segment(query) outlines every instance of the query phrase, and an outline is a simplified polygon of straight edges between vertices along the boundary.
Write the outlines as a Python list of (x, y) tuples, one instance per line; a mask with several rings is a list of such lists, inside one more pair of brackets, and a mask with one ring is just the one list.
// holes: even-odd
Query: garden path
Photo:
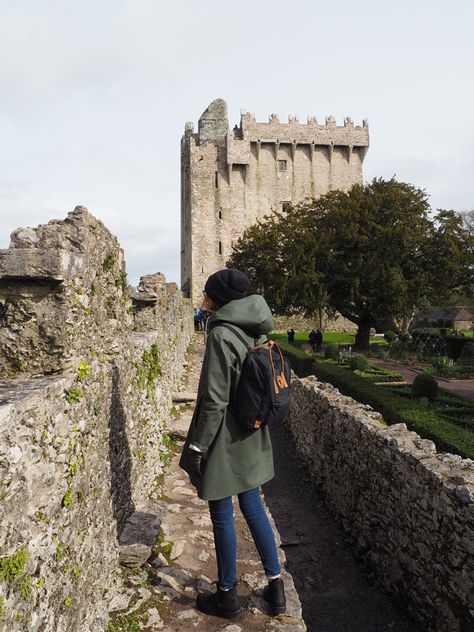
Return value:
[[(438, 383), (439, 387), (458, 395), (474, 400), (474, 380), (459, 380), (449, 381), (444, 379), (436, 378)], [(370, 363), (379, 367), (400, 373), (409, 384), (411, 384), (416, 376), (420, 373), (406, 365), (388, 362), (377, 358), (371, 358)]]

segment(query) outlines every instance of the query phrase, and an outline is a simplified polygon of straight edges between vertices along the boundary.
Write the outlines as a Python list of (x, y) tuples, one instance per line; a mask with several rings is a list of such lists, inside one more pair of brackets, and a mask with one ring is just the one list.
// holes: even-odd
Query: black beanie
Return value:
[(247, 276), (242, 272), (238, 270), (230, 268), (226, 268), (218, 271), (210, 275), (206, 282), (204, 291), (218, 306), (222, 306), (232, 300), (240, 299), (246, 297), (250, 286), (250, 282)]

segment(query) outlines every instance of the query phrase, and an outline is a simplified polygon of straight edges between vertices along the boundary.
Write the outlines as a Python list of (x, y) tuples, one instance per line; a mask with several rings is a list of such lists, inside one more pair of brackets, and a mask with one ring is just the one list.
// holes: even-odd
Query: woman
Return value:
[(238, 496), (239, 505), (251, 532), (269, 582), (263, 593), (271, 614), (280, 614), (287, 610), (275, 539), (260, 497), (260, 486), (274, 477), (272, 446), (267, 425), (251, 433), (241, 429), (234, 417), (231, 404), (235, 395), (241, 369), (247, 350), (242, 341), (229, 328), (218, 325), (226, 322), (237, 329), (251, 347), (263, 341), (273, 326), (273, 316), (263, 297), (256, 295), (247, 296), (250, 284), (246, 274), (234, 269), (225, 269), (212, 274), (206, 281), (202, 308), (212, 313), (208, 321), (206, 347), (195, 410), (181, 458), (180, 465), (188, 474), (200, 498), (208, 501), (213, 528), (218, 571), (217, 591), (212, 594), (199, 594), (196, 602), (197, 608), (204, 613), (231, 618), (237, 616), (242, 608), (237, 595), (236, 540), (233, 513), (232, 496)]

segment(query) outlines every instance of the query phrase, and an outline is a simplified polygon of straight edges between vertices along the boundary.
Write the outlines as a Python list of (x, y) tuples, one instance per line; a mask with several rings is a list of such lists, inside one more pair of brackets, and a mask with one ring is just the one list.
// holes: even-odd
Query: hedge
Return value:
[[(337, 365), (317, 362), (311, 356), (281, 340), (279, 344), (290, 361), (292, 368), (298, 376), (303, 377), (314, 374), (319, 380), (333, 384), (342, 393), (370, 406), (382, 414), (386, 424), (405, 423), (409, 429), (415, 431), (423, 437), (434, 441), (440, 450), (458, 454), (465, 458), (474, 458), (474, 432), (460, 425), (461, 420), (451, 421), (441, 415), (435, 410), (435, 406), (427, 408), (419, 405), (406, 394), (402, 393), (397, 394), (395, 388), (376, 385)], [(457, 396), (456, 400), (460, 402), (465, 401), (468, 408), (471, 403)], [(441, 390), (440, 397), (445, 396)], [(451, 394), (449, 399), (454, 400)]]

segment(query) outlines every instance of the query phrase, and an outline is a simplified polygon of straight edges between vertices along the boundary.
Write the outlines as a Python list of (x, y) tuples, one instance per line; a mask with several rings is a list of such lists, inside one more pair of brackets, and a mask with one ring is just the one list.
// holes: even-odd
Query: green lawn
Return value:
[[(323, 344), (355, 344), (355, 335), (350, 333), (328, 332), (323, 332)], [(307, 332), (296, 332), (295, 337), (295, 342), (297, 346), (299, 346), (304, 343), (309, 343), (309, 331)], [(270, 333), (271, 338), (277, 341), (284, 340), (282, 341), (287, 341), (287, 333)], [(370, 339), (370, 344), (387, 345), (387, 341), (382, 337), (372, 337)]]

